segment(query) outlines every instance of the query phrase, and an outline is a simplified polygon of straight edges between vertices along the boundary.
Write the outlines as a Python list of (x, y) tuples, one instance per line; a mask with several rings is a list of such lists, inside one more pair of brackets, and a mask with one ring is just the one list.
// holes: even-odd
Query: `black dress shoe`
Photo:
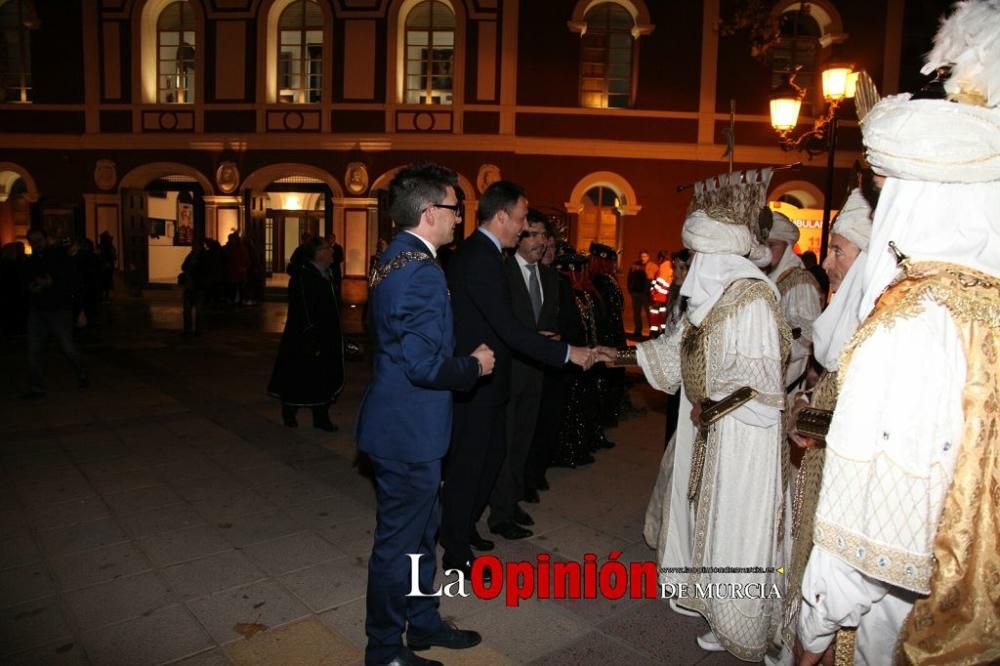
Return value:
[(470, 544), (473, 549), (479, 551), (490, 551), (494, 549), (495, 545), (493, 541), (484, 538), (474, 529), (470, 537)]
[(534, 521), (531, 516), (519, 507), (515, 505), (514, 510), (512, 514), (513, 520), (517, 525), (528, 526), (534, 525)]
[[(445, 556), (442, 560), (441, 568), (443, 572), (454, 569), (462, 572), (467, 581), (471, 580), (471, 571), (472, 569), (471, 562), (466, 562), (462, 563), (450, 561)], [(492, 578), (490, 568), (483, 568), (481, 572), (481, 580), (483, 584), (490, 585)]]
[(542, 491), (546, 491), (550, 489), (550, 485), (544, 477), (537, 483), (537, 490)]
[(499, 535), (508, 540), (515, 540), (524, 539), (533, 536), (533, 532), (518, 525), (512, 522), (498, 524), (490, 528), (491, 533)]
[(538, 491), (534, 489), (530, 489), (526, 491), (524, 497), (521, 499), (527, 503), (536, 504), (540, 503), (540, 497)]
[(331, 421), (327, 421), (315, 422), (313, 427), (324, 431), (333, 433), (338, 431), (339, 427)]
[(402, 652), (390, 661), (377, 666), (443, 666), (443, 662), (427, 659), (413, 653), (411, 650), (404, 648)]
[(598, 448), (609, 449), (615, 448), (616, 444), (605, 437), (602, 437), (598, 442)]
[(417, 651), (423, 651), (435, 646), (451, 649), (466, 649), (471, 648), (481, 643), (481, 635), (477, 632), (469, 630), (461, 630), (445, 623), (438, 632), (430, 636), (422, 637), (415, 637), (407, 636), (407, 644), (410, 650)]

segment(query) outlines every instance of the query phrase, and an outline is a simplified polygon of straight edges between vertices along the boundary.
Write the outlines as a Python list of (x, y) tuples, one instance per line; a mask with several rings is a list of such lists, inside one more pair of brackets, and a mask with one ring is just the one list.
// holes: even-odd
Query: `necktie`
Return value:
[(529, 296), (536, 323), (538, 322), (542, 304), (542, 297), (536, 264), (527, 264), (530, 273), (529, 280)]

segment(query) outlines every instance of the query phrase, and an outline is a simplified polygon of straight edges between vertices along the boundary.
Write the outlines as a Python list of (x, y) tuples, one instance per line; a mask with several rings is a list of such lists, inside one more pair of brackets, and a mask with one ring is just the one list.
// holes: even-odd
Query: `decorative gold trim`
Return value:
[(370, 289), (374, 289), (393, 272), (403, 268), (408, 264), (412, 262), (433, 261), (433, 258), (425, 252), (411, 250), (407, 250), (400, 253), (387, 262), (375, 268), (369, 277), (368, 283)]

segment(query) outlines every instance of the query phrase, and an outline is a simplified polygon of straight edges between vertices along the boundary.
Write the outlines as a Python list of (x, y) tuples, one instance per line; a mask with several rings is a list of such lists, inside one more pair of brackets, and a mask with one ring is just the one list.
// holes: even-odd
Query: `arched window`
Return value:
[(28, 16), (24, 0), (7, 0), (7, 2), (0, 1), (0, 102), (16, 102), (23, 103), (30, 102), (32, 97), (31, 78), (30, 42), (29, 32), (26, 22), (34, 21), (34, 16)]
[(622, 6), (611, 2), (605, 2), (592, 7), (585, 15), (586, 26), (581, 39), (580, 88), (581, 106), (593, 108), (626, 108), (632, 106), (633, 98), (634, 33), (636, 25), (633, 15)]
[(157, 23), (157, 99), (159, 103), (170, 103), (189, 104), (195, 102), (195, 81), (196, 25), (193, 11), (187, 0), (178, 0), (166, 6), (160, 14)]
[(785, 75), (798, 71), (795, 77), (795, 83), (809, 92), (803, 103), (802, 111), (809, 113), (815, 92), (816, 71), (822, 33), (819, 24), (811, 15), (808, 3), (788, 8), (779, 18), (780, 36), (771, 53), (772, 88), (779, 86), (782, 82)]
[(407, 15), (405, 23), (405, 78), (404, 101), (410, 104), (452, 104), (455, 68), (455, 43), (456, 17), (451, 7), (439, 0), (426, 0), (415, 6)]
[(278, 25), (279, 30), (277, 67), (278, 101), (289, 103), (320, 103), (322, 98), (323, 76), (322, 72), (324, 19), (322, 10), (316, 0), (297, 0), (285, 8), (280, 17)]
[(617, 192), (607, 186), (601, 185), (590, 188), (585, 194), (582, 201), (582, 208), (578, 216), (578, 224), (576, 238), (576, 245), (580, 248), (587, 248), (594, 241), (613, 247), (618, 247), (620, 243), (619, 227), (623, 207), (625, 203)]

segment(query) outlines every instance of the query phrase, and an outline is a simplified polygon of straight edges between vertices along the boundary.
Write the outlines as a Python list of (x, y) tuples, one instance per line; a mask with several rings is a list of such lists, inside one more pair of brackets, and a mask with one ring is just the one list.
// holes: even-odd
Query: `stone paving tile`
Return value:
[(320, 622), (314, 619), (309, 619), (283, 627), (267, 631), (226, 645), (225, 650), (233, 664), (240, 666), (268, 666), (281, 663), (291, 664), (335, 666), (355, 663), (363, 657), (363, 651), (342, 637), (330, 631)]
[(50, 576), (46, 565), (42, 562), (37, 562), (30, 565), (6, 569), (0, 572), (0, 607), (6, 607), (24, 603), (55, 594), (56, 588)]
[(163, 484), (159, 484), (122, 492), (104, 495), (104, 500), (114, 511), (120, 515), (139, 513), (185, 502), (180, 496), (168, 486)]
[(140, 573), (150, 569), (149, 563), (141, 550), (130, 541), (115, 545), (79, 553), (50, 560), (50, 564), (62, 590), (72, 590)]
[(174, 595), (155, 573), (148, 572), (66, 593), (66, 601), (78, 624), (84, 630), (92, 629), (142, 616), (146, 616), (157, 609), (175, 603)]
[(285, 573), (342, 557), (344, 553), (312, 532), (302, 532), (286, 537), (245, 547), (244, 552), (262, 568), (269, 576), (278, 576)]
[(183, 530), (176, 531), (145, 538), (137, 542), (156, 566), (162, 567), (226, 551), (232, 550), (232, 545), (222, 537), (218, 529), (208, 524)]
[(238, 547), (245, 547), (252, 544), (272, 540), (304, 530), (289, 514), (277, 512), (262, 515), (252, 515), (240, 516), (225, 524), (227, 527), (221, 530), (222, 535), (231, 543)]
[[(350, 497), (338, 492), (334, 495), (320, 500), (299, 505), (292, 511), (301, 524), (307, 527), (318, 530), (330, 529), (336, 526), (342, 526), (360, 518), (373, 525), (373, 509)], [(359, 534), (352, 534), (351, 539), (371, 534), (365, 529), (365, 533)]]
[[(161, 609), (150, 614), (124, 623), (107, 627), (84, 635), (82, 639), (88, 656), (92, 663), (104, 666), (127, 666), (163, 664), (200, 652), (215, 645), (199, 623), (183, 605), (177, 605)], [(169, 640), (163, 640), (165, 636), (169, 636)]]
[(110, 511), (102, 498), (92, 494), (92, 496), (44, 505), (31, 507), (30, 512), (35, 527), (42, 530), (73, 525), (84, 522), (90, 522), (110, 517)]
[(256, 487), (257, 491), (280, 508), (289, 508), (295, 511), (299, 506), (339, 495), (331, 485), (307, 478), (303, 478), (294, 483), (284, 482), (274, 485)]
[(696, 645), (696, 637), (709, 629), (704, 619), (685, 617), (670, 611), (667, 603), (639, 604), (622, 614), (603, 623), (598, 627), (601, 631), (622, 641), (661, 663), (693, 664), (703, 659), (707, 654)]
[(225, 655), (221, 648), (217, 648), (197, 654), (193, 656), (184, 658), (178, 661), (171, 662), (169, 666), (231, 666), (232, 662)]
[[(17, 531), (26, 528), (29, 524), (29, 516), (25, 511), (9, 509), (0, 511), (0, 531)], [(7, 506), (17, 506), (17, 501), (12, 501), (4, 505)]]
[(222, 644), (243, 638), (236, 625), (261, 624), (270, 628), (280, 626), (309, 615), (308, 609), (272, 579), (241, 587), (231, 589), (209, 596), (188, 601), (187, 605), (217, 643)]
[(185, 599), (189, 599), (211, 594), (234, 587), (251, 583), (265, 578), (265, 574), (240, 551), (227, 551), (169, 567), (163, 570), (163, 575), (175, 592)]
[(251, 489), (244, 489), (223, 499), (217, 498), (208, 499), (191, 502), (194, 509), (210, 523), (214, 524), (223, 523), (229, 523), (240, 517), (250, 514), (263, 514), (272, 513), (278, 510), (277, 506), (270, 502), (257, 492)]
[(601, 562), (614, 550), (620, 551), (630, 544), (622, 540), (605, 533), (586, 526), (572, 523), (566, 526), (531, 539), (535, 544), (560, 556), (570, 560), (582, 562), (585, 554), (593, 552)]
[(21, 527), (0, 531), (1, 538), (0, 545), (0, 570), (16, 566), (29, 564), (40, 559), (41, 554), (35, 540), (27, 529)]
[(232, 496), (247, 490), (247, 486), (227, 472), (223, 471), (215, 475), (193, 479), (183, 478), (167, 482), (173, 487), (175, 491), (185, 499), (192, 502), (201, 501), (209, 501), (222, 502)]
[(254, 488), (284, 484), (290, 488), (303, 483), (306, 479), (301, 473), (282, 465), (276, 463), (274, 459), (269, 456), (261, 464), (250, 467), (237, 469), (232, 473), (248, 486)]
[(364, 648), (367, 642), (365, 631), (366, 599), (362, 598), (354, 601), (339, 605), (317, 616), (328, 627), (336, 633), (360, 648)]
[(150, 466), (153, 473), (162, 481), (179, 490), (184, 487), (206, 479), (222, 477), (228, 474), (224, 469), (206, 457), (205, 460), (195, 465), (184, 462), (169, 462)]
[(88, 481), (78, 473), (74, 473), (63, 478), (53, 481), (19, 485), (16, 490), (18, 496), (24, 504), (30, 507), (37, 506), (75, 499), (91, 497), (96, 494), (94, 489)]
[(91, 662), (86, 657), (82, 645), (70, 638), (18, 654), (5, 657), (5, 663), (11, 666), (89, 666)]
[(231, 472), (257, 466), (272, 464), (276, 461), (272, 456), (256, 449), (242, 441), (223, 448), (210, 449), (206, 451), (206, 455), (221, 467)]
[(0, 660), (10, 664), (9, 655), (30, 650), (36, 647), (72, 638), (72, 631), (64, 616), (58, 597), (51, 596), (0, 610)]
[(366, 570), (353, 564), (349, 558), (341, 558), (282, 576), (278, 579), (312, 610), (318, 613), (364, 596), (367, 582)]
[(93, 486), (105, 495), (159, 485), (160, 481), (151, 469), (142, 469), (136, 471), (124, 472), (111, 476), (92, 480)]
[(197, 513), (189, 503), (181, 503), (139, 513), (122, 515), (119, 520), (135, 538), (141, 538), (163, 533), (176, 531), (205, 524), (205, 519)]
[(579, 619), (554, 605), (535, 600), (529, 600), (515, 609), (498, 606), (489, 607), (463, 620), (462, 628), (475, 630), (483, 634), (486, 645), (496, 649), (517, 662), (525, 662), (560, 648), (582, 635), (589, 627)]
[(601, 633), (592, 631), (573, 643), (530, 662), (531, 666), (576, 666), (580, 664), (597, 664), (611, 666), (654, 666), (658, 663), (649, 657), (633, 651), (630, 647), (620, 642), (611, 640)]

